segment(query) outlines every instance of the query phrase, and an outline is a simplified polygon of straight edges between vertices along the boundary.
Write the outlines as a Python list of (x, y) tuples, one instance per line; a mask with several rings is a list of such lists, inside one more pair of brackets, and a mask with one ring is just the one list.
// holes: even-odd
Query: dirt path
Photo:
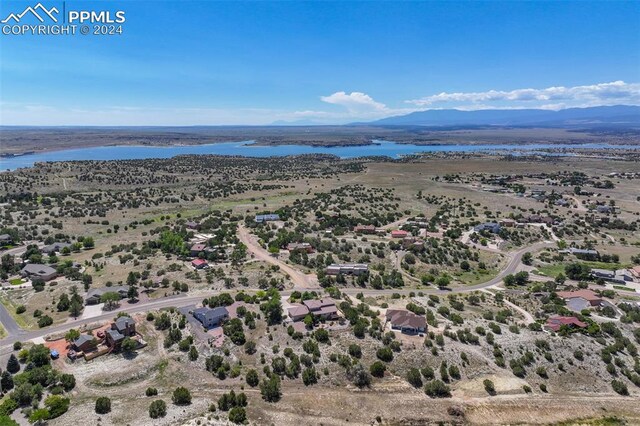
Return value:
[(305, 274), (299, 271), (282, 261), (274, 257), (257, 242), (255, 237), (249, 232), (243, 224), (240, 224), (238, 228), (238, 238), (246, 245), (248, 249), (257, 259), (277, 266), (288, 275), (296, 288), (307, 289), (311, 288), (315, 289), (319, 286), (316, 274)]
[[(502, 300), (504, 304), (520, 313), (524, 318), (525, 324), (527, 325), (531, 324), (535, 322), (535, 319), (529, 312), (515, 304), (505, 299)], [(493, 296), (493, 293), (488, 290), (484, 289), (480, 290), (485, 293), (490, 294)]]

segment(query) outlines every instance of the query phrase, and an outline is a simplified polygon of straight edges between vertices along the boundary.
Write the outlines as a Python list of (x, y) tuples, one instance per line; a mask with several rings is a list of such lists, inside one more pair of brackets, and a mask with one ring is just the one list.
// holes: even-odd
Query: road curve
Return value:
[(239, 224), (237, 235), (241, 242), (245, 244), (250, 252), (258, 259), (271, 264), (277, 266), (288, 275), (294, 284), (294, 286), (302, 289), (317, 288), (319, 287), (317, 278), (314, 273), (307, 275), (297, 270), (286, 263), (273, 256), (256, 241), (256, 237), (251, 234), (243, 224)]

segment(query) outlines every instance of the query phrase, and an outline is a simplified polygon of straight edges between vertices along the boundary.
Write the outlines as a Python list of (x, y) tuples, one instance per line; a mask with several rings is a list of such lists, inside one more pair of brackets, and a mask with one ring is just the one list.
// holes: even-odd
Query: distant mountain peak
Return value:
[(384, 125), (448, 126), (453, 125), (523, 126), (529, 126), (536, 125), (553, 127), (558, 126), (572, 126), (588, 124), (617, 124), (640, 125), (640, 106), (618, 105), (614, 106), (601, 106), (581, 108), (569, 108), (560, 110), (528, 109), (490, 109), (470, 111), (453, 109), (432, 110), (418, 111), (406, 115), (390, 117), (375, 121), (369, 124)]

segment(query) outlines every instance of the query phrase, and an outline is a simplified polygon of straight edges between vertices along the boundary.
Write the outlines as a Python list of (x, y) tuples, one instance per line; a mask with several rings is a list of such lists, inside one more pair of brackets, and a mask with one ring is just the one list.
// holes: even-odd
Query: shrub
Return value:
[(156, 396), (158, 393), (157, 389), (153, 387), (148, 387), (145, 392), (145, 395), (148, 397), (152, 396)]
[(150, 404), (149, 409), (149, 416), (154, 419), (157, 418), (166, 416), (166, 403), (162, 400), (155, 400)]
[(422, 377), (420, 371), (416, 368), (410, 368), (410, 369), (407, 374), (407, 380), (410, 384), (416, 388), (420, 388), (423, 386)]
[(629, 395), (629, 393), (627, 387), (625, 383), (619, 380), (612, 380), (611, 385), (614, 391), (619, 394), (624, 396)]
[(258, 385), (259, 383), (259, 379), (257, 371), (254, 369), (252, 369), (247, 372), (246, 377), (246, 382), (249, 386), (254, 387)]
[(487, 379), (486, 378), (483, 382), (484, 387), (488, 394), (491, 395), (495, 395), (496, 393), (494, 384), (491, 380)]
[(393, 352), (391, 348), (386, 346), (385, 347), (379, 348), (376, 353), (376, 356), (381, 360), (387, 362), (389, 362), (393, 360)]
[(100, 397), (96, 399), (95, 408), (95, 412), (98, 414), (106, 414), (110, 412), (111, 410), (111, 400), (107, 397)]
[(370, 374), (375, 377), (379, 377), (377, 378), (383, 377), (386, 370), (386, 368), (385, 364), (379, 361), (375, 361), (370, 367)]
[(450, 389), (445, 383), (439, 380), (432, 380), (426, 384), (424, 390), (427, 395), (432, 398), (442, 398), (451, 396)]
[(281, 392), (280, 379), (277, 375), (273, 375), (268, 379), (263, 379), (263, 380), (260, 386), (261, 394), (263, 399), (268, 402), (277, 402), (281, 397)]
[(172, 397), (173, 404), (180, 405), (189, 405), (191, 402), (191, 395), (188, 389), (184, 387), (179, 387), (174, 390)]
[(241, 424), (245, 423), (247, 419), (245, 407), (233, 407), (229, 412), (229, 421), (230, 421), (237, 424)]

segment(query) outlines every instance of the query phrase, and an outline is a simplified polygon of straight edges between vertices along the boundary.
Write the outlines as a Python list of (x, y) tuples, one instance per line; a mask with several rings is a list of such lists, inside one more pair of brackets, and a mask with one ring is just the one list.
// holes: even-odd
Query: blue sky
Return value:
[[(66, 10), (123, 10), (126, 14), (122, 35), (28, 36), (0, 35), (0, 123), (7, 125), (140, 125), (268, 124), (275, 121), (337, 123), (374, 119), (428, 108), (459, 108), (463, 109), (540, 107), (554, 109), (576, 106), (623, 104), (640, 104), (640, 2), (322, 2), (102, 1), (84, 2), (67, 0)], [(1, 1), (0, 18), (38, 2)], [(62, 2), (42, 0), (43, 6), (61, 8)]]

